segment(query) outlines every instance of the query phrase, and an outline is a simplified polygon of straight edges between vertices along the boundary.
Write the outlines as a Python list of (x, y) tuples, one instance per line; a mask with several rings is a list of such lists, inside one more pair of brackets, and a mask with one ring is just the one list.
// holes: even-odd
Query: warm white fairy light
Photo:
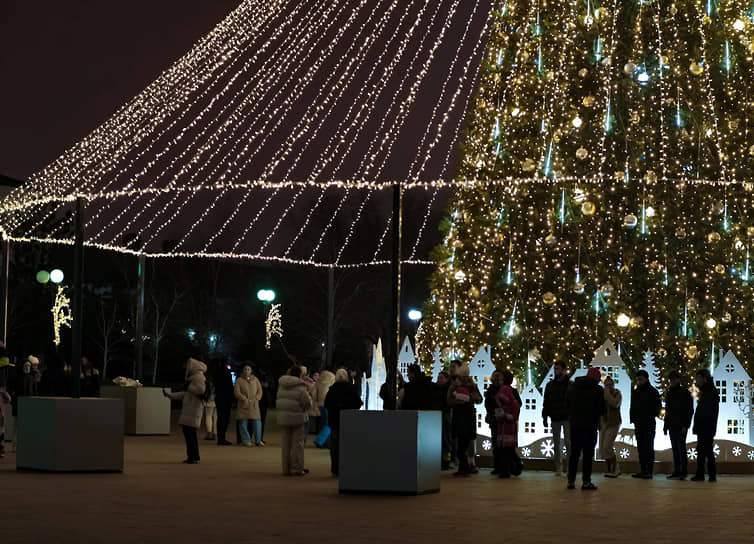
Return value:
[(281, 340), (283, 336), (282, 318), (281, 309), (281, 304), (272, 304), (265, 322), (266, 336), (266, 348), (268, 351), (271, 347), (271, 340), (273, 336), (277, 336)]
[(66, 287), (62, 285), (58, 285), (55, 299), (51, 310), (53, 319), (54, 345), (59, 346), (61, 341), (60, 334), (60, 329), (65, 326), (70, 327), (73, 320), (70, 305), (70, 300), (65, 291)]

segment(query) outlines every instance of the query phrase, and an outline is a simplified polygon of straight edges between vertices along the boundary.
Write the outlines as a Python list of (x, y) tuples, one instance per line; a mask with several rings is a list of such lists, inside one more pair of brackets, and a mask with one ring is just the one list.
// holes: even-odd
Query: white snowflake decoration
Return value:
[(622, 448), (619, 454), (622, 459), (627, 459), (630, 455), (630, 453), (628, 449), (626, 448)]
[(737, 457), (741, 456), (742, 452), (742, 448), (740, 446), (736, 446), (732, 448), (732, 454)]
[(688, 457), (691, 460), (696, 460), (697, 458), (697, 452), (696, 448), (691, 448), (687, 451)]
[(747, 456), (750, 461), (754, 461), (754, 450), (750, 450), (747, 455)]
[(488, 451), (492, 449), (492, 444), (490, 440), (485, 440), (482, 442), (482, 446), (483, 450)]
[(540, 449), (542, 454), (547, 458), (554, 457), (554, 446), (553, 441), (549, 439), (542, 443)]
[(521, 449), (521, 452), (524, 457), (530, 457), (532, 453), (531, 449), (528, 447), (526, 447)]

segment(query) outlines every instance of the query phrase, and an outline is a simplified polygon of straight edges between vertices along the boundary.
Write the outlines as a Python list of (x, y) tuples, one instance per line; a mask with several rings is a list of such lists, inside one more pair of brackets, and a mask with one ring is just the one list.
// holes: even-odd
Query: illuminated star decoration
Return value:
[(58, 286), (58, 288), (52, 309), (54, 334), (54, 342), (57, 347), (60, 343), (60, 330), (62, 326), (66, 326), (70, 327), (73, 320), (70, 307), (70, 299), (65, 293), (65, 286)]
[(271, 339), (273, 335), (277, 335), (280, 339), (283, 336), (282, 317), (280, 310), (280, 304), (273, 304), (271, 307), (265, 323), (266, 325), (266, 348), (268, 351), (271, 347)]

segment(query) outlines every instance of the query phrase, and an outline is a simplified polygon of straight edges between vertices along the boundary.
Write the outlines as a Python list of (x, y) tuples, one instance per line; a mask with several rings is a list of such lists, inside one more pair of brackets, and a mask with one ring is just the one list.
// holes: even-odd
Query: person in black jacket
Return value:
[(498, 444), (498, 424), (496, 416), (496, 411), (498, 408), (496, 397), (502, 384), (502, 372), (495, 370), (490, 377), (490, 384), (484, 395), (484, 403), (486, 411), (486, 421), (490, 427), (493, 456), (493, 468), (492, 475), (498, 475), (504, 472), (504, 468), (502, 464), (502, 448)]
[(420, 365), (413, 364), (408, 367), (407, 372), (408, 380), (399, 394), (399, 406), (401, 410), (431, 410), (433, 393), (431, 380), (425, 375)]
[(685, 479), (688, 474), (688, 462), (686, 446), (687, 433), (690, 427), (694, 411), (693, 406), (693, 399), (689, 390), (681, 385), (680, 374), (674, 370), (669, 376), (670, 387), (666, 394), (665, 404), (664, 433), (670, 436), (674, 465), (673, 471), (667, 479)]
[(340, 413), (344, 410), (355, 410), (360, 408), (363, 403), (360, 397), (360, 393), (356, 386), (352, 384), (347, 370), (341, 368), (336, 371), (335, 378), (335, 382), (329, 389), (325, 398), (324, 405), (328, 414), (328, 422), (331, 429), (330, 442), (331, 470), (332, 474), (336, 476), (339, 474), (339, 453), (340, 431)]
[(697, 435), (697, 466), (696, 475), (690, 480), (695, 481), (704, 481), (705, 465), (706, 460), (710, 483), (716, 481), (716, 464), (714, 452), (714, 438), (716, 433), (719, 410), (719, 393), (715, 386), (709, 370), (703, 369), (696, 373), (696, 384), (699, 390), (698, 404), (694, 418), (693, 432)]
[(441, 469), (445, 471), (450, 469), (453, 452), (453, 443), (451, 433), (452, 413), (447, 401), (448, 391), (450, 384), (450, 377), (447, 371), (443, 370), (438, 375), (437, 381), (433, 386), (433, 396), (432, 409), (442, 412), (442, 456)]
[(630, 419), (635, 428), (635, 434), (640, 463), (640, 472), (632, 475), (635, 478), (652, 479), (655, 458), (654, 443), (656, 431), (656, 418), (661, 414), (662, 402), (659, 392), (649, 383), (649, 376), (646, 370), (639, 370), (636, 375), (636, 386), (632, 393), (630, 411)]
[(575, 481), (578, 468), (579, 457), (583, 454), (582, 490), (597, 490), (596, 486), (591, 482), (592, 466), (598, 431), (601, 416), (606, 412), (603, 388), (599, 384), (601, 377), (600, 369), (590, 368), (586, 376), (578, 378), (569, 386), (566, 397), (566, 404), (569, 418), (571, 435), (571, 449), (569, 457), (568, 476), (568, 489), (575, 489)]
[(227, 430), (229, 425), (232, 405), (234, 398), (234, 387), (231, 373), (225, 362), (221, 359), (213, 359), (210, 364), (211, 372), (211, 379), (215, 389), (215, 402), (217, 413), (217, 444), (221, 446), (233, 445), (226, 437)]
[(551, 422), (554, 450), (555, 474), (560, 476), (561, 472), (566, 472), (565, 463), (563, 456), (563, 446), (570, 453), (570, 433), (569, 418), (566, 403), (566, 396), (571, 382), (563, 362), (557, 361), (554, 366), (554, 377), (545, 387), (542, 415), (544, 427), (548, 428), (548, 418)]

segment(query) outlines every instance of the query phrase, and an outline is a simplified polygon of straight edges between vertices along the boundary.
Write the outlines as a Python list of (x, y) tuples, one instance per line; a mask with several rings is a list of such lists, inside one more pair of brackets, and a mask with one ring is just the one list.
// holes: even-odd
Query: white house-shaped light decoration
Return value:
[(436, 347), (433, 353), (433, 362), (431, 370), (432, 380), (437, 381), (440, 372), (445, 369), (441, 359), (441, 351), (439, 347)]
[(408, 380), (407, 370), (409, 366), (415, 363), (415, 358), (412, 346), (408, 336), (406, 336), (402, 344), (398, 359), (399, 366), (399, 370), (404, 380)]
[[(495, 370), (495, 368), (491, 361), (490, 346), (484, 346), (479, 348), (476, 354), (470, 363), (470, 374), (477, 385), (480, 392), (483, 396), (489, 387), (491, 375)], [(489, 427), (485, 420), (486, 416), (486, 410), (483, 403), (477, 406), (477, 432), (484, 436), (491, 436)]]
[(746, 444), (751, 446), (752, 432), (752, 414), (751, 397), (747, 392), (751, 378), (732, 351), (719, 350), (719, 364), (714, 370), (714, 380), (720, 396), (719, 413), (716, 440), (728, 440)]
[(362, 380), (362, 384), (366, 383), (366, 386), (362, 385), (362, 400), (364, 403), (363, 407), (367, 410), (383, 410), (383, 401), (379, 395), (380, 389), (386, 378), (386, 369), (382, 349), (381, 339), (378, 339), (378, 343), (373, 347), (373, 351), (370, 377), (366, 380)]
[(520, 394), (522, 404), (520, 409), (518, 433), (519, 437), (519, 445), (524, 446), (551, 435), (551, 429), (544, 427), (541, 415), (542, 411), (543, 397), (543, 393), (532, 383), (526, 383)]

